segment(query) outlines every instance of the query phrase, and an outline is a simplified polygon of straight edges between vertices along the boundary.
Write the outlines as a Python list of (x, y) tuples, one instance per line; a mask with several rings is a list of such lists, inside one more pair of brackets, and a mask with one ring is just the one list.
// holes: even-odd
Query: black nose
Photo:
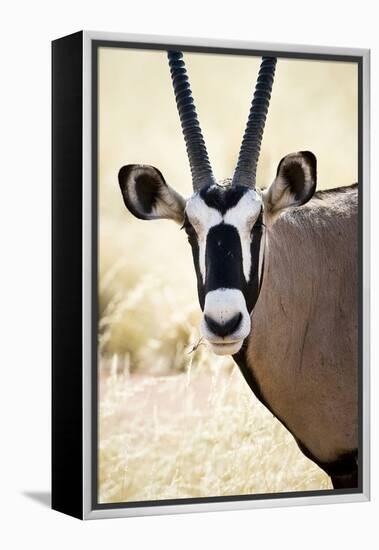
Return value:
[(204, 318), (208, 326), (213, 333), (218, 336), (223, 337), (233, 333), (237, 329), (240, 324), (242, 319), (242, 313), (237, 313), (236, 315), (224, 323), (220, 323), (216, 321), (205, 314)]

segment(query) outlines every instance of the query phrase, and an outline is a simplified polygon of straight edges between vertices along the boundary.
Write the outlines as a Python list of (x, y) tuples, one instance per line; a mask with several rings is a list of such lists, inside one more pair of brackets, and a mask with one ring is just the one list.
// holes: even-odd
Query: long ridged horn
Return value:
[(245, 131), (242, 143), (237, 164), (233, 178), (232, 185), (235, 184), (243, 185), (255, 188), (256, 180), (256, 173), (266, 119), (269, 106), (277, 59), (272, 57), (262, 57), (262, 59), (255, 90)]
[(193, 187), (195, 191), (200, 190), (204, 185), (215, 182), (204, 141), (197, 116), (182, 53), (178, 51), (168, 51), (168, 56), (170, 69), (175, 96), (188, 156), (192, 175)]

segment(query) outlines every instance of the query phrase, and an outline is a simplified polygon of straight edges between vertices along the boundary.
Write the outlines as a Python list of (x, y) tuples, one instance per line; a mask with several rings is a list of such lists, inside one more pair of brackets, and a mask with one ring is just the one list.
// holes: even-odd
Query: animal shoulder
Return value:
[(310, 224), (314, 227), (318, 225), (338, 225), (344, 220), (349, 220), (357, 216), (358, 208), (358, 184), (354, 184), (349, 186), (317, 191), (309, 202), (301, 207), (296, 207), (283, 213), (282, 219), (293, 224)]

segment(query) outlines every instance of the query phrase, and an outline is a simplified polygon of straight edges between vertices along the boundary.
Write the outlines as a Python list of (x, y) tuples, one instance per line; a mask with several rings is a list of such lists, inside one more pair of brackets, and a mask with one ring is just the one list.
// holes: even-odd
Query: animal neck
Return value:
[[(251, 317), (251, 331), (242, 350), (235, 359), (248, 383), (256, 395), (269, 409), (319, 461), (330, 462), (338, 458), (338, 454), (345, 449), (353, 449), (356, 444), (355, 431), (346, 422), (356, 414), (357, 339), (357, 280), (358, 276), (357, 187), (351, 187), (317, 194), (307, 205), (282, 214), (267, 231), (264, 277), (260, 295)], [(329, 430), (324, 428), (332, 425), (330, 418), (334, 419), (333, 429)]]
[(292, 309), (298, 303), (310, 313), (315, 310), (315, 302), (319, 300), (320, 292), (327, 294), (331, 288), (339, 288), (345, 277), (353, 277), (356, 272), (357, 222), (357, 186), (353, 186), (317, 193), (307, 205), (287, 211), (280, 216), (273, 225), (267, 224), (266, 230), (263, 279), (260, 296), (252, 316), (256, 316), (257, 309), (260, 313), (275, 302), (282, 309)]

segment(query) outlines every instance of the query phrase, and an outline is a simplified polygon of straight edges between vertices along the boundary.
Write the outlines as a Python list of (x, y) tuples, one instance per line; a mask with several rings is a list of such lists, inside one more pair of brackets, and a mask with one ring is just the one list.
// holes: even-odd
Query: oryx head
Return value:
[(269, 217), (289, 207), (302, 205), (312, 197), (316, 183), (316, 159), (311, 152), (301, 152), (288, 155), (280, 161), (275, 180), (266, 191), (260, 192), (256, 187), (256, 171), (276, 66), (276, 58), (263, 58), (236, 169), (231, 180), (217, 182), (214, 178), (198, 120), (181, 52), (169, 52), (168, 56), (174, 90), (191, 169), (194, 193), (187, 201), (167, 184), (160, 171), (149, 165), (126, 165), (119, 171), (119, 181), (125, 204), (131, 213), (141, 219), (148, 220), (164, 218), (174, 220), (186, 231), (192, 251), (197, 280), (198, 294), (203, 316), (200, 331), (215, 353), (221, 355), (238, 353), (251, 328), (250, 316), (257, 301), (263, 272), (265, 223)]

